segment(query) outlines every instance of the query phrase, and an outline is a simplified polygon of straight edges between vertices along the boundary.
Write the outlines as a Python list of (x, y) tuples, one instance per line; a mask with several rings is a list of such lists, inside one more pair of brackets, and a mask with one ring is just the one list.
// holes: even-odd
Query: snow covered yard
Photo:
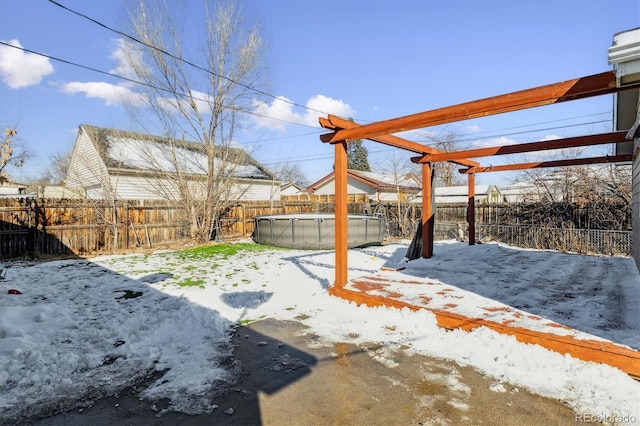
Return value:
[[(494, 379), (497, 392), (502, 382), (524, 387), (541, 395), (563, 400), (577, 412), (611, 422), (635, 424), (640, 421), (640, 383), (615, 368), (574, 359), (482, 328), (468, 332), (440, 330), (430, 312), (360, 307), (326, 294), (334, 278), (333, 251), (300, 251), (272, 249), (246, 242), (174, 252), (110, 256), (39, 263), (18, 262), (6, 263), (7, 275), (0, 283), (0, 422), (47, 413), (117, 392), (156, 371), (166, 373), (143, 391), (142, 396), (150, 400), (171, 399), (171, 409), (192, 414), (215, 410), (215, 394), (225, 390), (236, 380), (227, 360), (232, 355), (231, 334), (236, 324), (266, 318), (300, 321), (328, 342), (381, 342), (390, 353), (401, 350), (444, 358), (472, 366)], [(640, 277), (631, 259), (574, 255), (517, 249), (496, 244), (486, 244), (470, 247), (462, 243), (436, 243), (434, 258), (411, 261), (404, 274), (433, 278), (594, 335), (640, 349)], [(382, 266), (397, 266), (407, 250), (406, 243), (349, 250), (349, 279), (377, 272)], [(375, 358), (393, 368), (391, 356), (380, 350)], [(11, 288), (23, 294), (9, 294)]]

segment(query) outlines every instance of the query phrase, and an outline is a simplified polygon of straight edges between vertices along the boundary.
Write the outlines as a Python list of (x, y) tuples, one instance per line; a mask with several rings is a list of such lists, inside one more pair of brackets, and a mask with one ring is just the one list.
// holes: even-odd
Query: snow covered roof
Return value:
[[(112, 168), (145, 171), (157, 171), (173, 173), (177, 172), (172, 156), (174, 152), (181, 172), (196, 175), (203, 175), (207, 173), (207, 156), (202, 144), (190, 141), (171, 139), (157, 136), (85, 125), (81, 125), (81, 131), (85, 132), (96, 147), (107, 167)], [(272, 179), (273, 175), (248, 154), (240, 148), (220, 147), (214, 166), (219, 169), (224, 168), (229, 175), (238, 178), (265, 179)]]

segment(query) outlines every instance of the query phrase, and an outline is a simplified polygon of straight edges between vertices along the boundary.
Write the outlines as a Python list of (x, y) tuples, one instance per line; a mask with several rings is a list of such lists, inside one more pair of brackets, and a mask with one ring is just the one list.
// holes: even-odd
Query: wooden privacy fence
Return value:
[[(0, 257), (17, 257), (32, 254), (54, 255), (107, 253), (137, 247), (149, 247), (186, 241), (189, 237), (189, 224), (183, 220), (183, 209), (178, 205), (165, 202), (154, 202), (134, 200), (110, 203), (82, 200), (49, 200), (37, 198), (0, 199)], [(521, 224), (515, 228), (512, 222), (514, 216), (520, 220), (527, 215), (523, 213), (525, 207), (512, 204), (494, 206), (476, 206), (476, 221), (481, 238), (491, 238), (513, 244), (532, 247), (563, 249), (578, 251), (575, 247), (599, 247), (598, 252), (628, 254), (630, 249), (630, 232), (612, 233), (559, 228), (539, 235), (531, 234), (537, 228)], [(313, 200), (300, 200), (298, 196), (278, 201), (258, 201), (236, 202), (224, 211), (217, 222), (212, 238), (218, 240), (250, 237), (254, 230), (254, 217), (259, 215), (305, 213), (334, 213), (333, 197), (317, 197)], [(386, 216), (388, 237), (412, 237), (420, 217), (420, 205), (402, 202), (399, 211), (396, 201), (372, 206), (367, 198), (354, 196), (349, 199), (348, 212), (357, 214), (372, 213)], [(466, 229), (466, 205), (435, 205), (435, 239), (459, 238), (462, 228)], [(574, 208), (571, 214), (583, 217), (585, 212), (594, 217), (596, 210)], [(484, 225), (500, 225), (500, 227), (481, 227)]]
[(11, 257), (38, 254), (54, 255), (67, 254), (85, 254), (101, 252), (110, 252), (137, 246), (151, 246), (152, 242), (164, 243), (182, 240), (188, 236), (188, 226), (180, 218), (180, 208), (175, 205), (135, 201), (111, 203), (72, 200), (16, 199), (0, 199), (0, 257)]
[[(82, 200), (11, 199), (0, 199), (0, 256), (5, 258), (39, 254), (46, 255), (76, 254), (81, 255), (113, 252), (136, 247), (150, 247), (187, 241), (189, 237), (189, 224), (184, 221), (184, 213), (181, 206), (170, 203), (133, 200), (110, 203)], [(237, 202), (226, 209), (219, 218), (214, 235), (216, 239), (228, 239), (249, 237), (253, 232), (255, 216), (273, 214), (298, 213), (331, 213), (335, 210), (333, 202), (289, 201)], [(349, 211), (353, 213), (364, 212), (363, 202), (354, 202), (349, 204)]]

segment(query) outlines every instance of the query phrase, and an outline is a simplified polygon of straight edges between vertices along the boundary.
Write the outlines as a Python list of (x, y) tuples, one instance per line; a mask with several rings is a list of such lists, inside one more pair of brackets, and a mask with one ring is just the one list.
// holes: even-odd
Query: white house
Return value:
[(538, 201), (545, 198), (544, 191), (539, 186), (532, 182), (529, 181), (525, 182), (518, 182), (499, 188), (504, 202), (512, 203), (534, 201)]
[[(435, 204), (445, 204), (450, 203), (459, 204), (468, 202), (468, 185), (460, 185), (462, 186), (440, 187), (434, 187), (434, 200)], [(503, 201), (500, 190), (494, 185), (475, 185), (475, 203), (499, 203)]]
[[(633, 154), (632, 177), (632, 189), (633, 199), (632, 203), (633, 215), (633, 256), (637, 266), (640, 270), (640, 158), (639, 154), (640, 136), (640, 90), (637, 89), (616, 93), (614, 117), (616, 130), (629, 130), (626, 138), (633, 142), (616, 146), (616, 154), (627, 150)], [(640, 83), (640, 27), (614, 34), (612, 46), (608, 50), (608, 61), (614, 68), (616, 75), (616, 86), (621, 87)]]
[[(204, 189), (205, 178), (207, 174), (207, 157), (201, 144), (182, 140), (172, 140), (161, 137), (131, 132), (96, 127), (82, 124), (80, 127), (72, 153), (66, 179), (66, 186), (74, 190), (82, 189), (90, 199), (101, 199), (105, 198), (147, 200), (159, 199), (166, 200), (179, 200), (176, 178), (178, 171), (196, 192)], [(220, 157), (225, 156), (225, 160), (219, 159), (215, 165), (225, 176), (230, 177), (231, 186), (225, 192), (227, 199), (250, 200), (280, 200), (280, 181), (276, 180), (273, 174), (260, 165), (245, 152), (237, 148), (228, 148), (221, 151)]]
[(79, 188), (73, 190), (67, 187), (63, 186), (45, 185), (47, 186), (37, 186), (36, 191), (38, 198), (51, 199), (80, 199), (85, 198), (84, 191)]
[(26, 194), (28, 185), (24, 184), (17, 183), (9, 181), (0, 181), (0, 195), (6, 196), (10, 197), (16, 195), (21, 195)]
[(305, 192), (304, 188), (301, 187), (295, 183), (291, 182), (290, 183), (282, 184), (280, 188), (280, 195), (283, 196), (287, 196), (304, 194)]
[[(405, 175), (395, 178), (394, 176), (370, 172), (359, 171), (351, 169), (347, 171), (347, 194), (367, 194), (369, 200), (381, 202), (386, 201), (410, 201), (420, 194), (421, 188), (420, 181), (411, 174)], [(335, 195), (335, 173), (332, 172), (308, 187), (307, 191), (317, 195)]]

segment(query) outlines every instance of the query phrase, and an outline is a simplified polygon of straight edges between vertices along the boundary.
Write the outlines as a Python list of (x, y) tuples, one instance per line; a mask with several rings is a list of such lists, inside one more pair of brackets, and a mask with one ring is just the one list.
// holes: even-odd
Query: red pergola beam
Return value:
[[(443, 151), (398, 137), (391, 135), (386, 135), (368, 139), (390, 146), (403, 149), (412, 152), (420, 154), (435, 154), (442, 153)], [(352, 121), (348, 120), (329, 114), (327, 118), (320, 117), (319, 120), (320, 125), (324, 128), (335, 130), (344, 129), (350, 129), (362, 127), (360, 125)], [(457, 159), (451, 161), (461, 165), (473, 167), (475, 166), (479, 166), (479, 163), (465, 159)], [(336, 143), (335, 141), (330, 143)]]
[(431, 154), (420, 157), (415, 157), (411, 160), (416, 163), (425, 162), (429, 162), (450, 161), (456, 158), (474, 158), (513, 154), (567, 148), (579, 147), (628, 141), (626, 138), (627, 131), (613, 132), (593, 135), (572, 137), (560, 139), (511, 145), (475, 149), (458, 151), (439, 154)]
[(465, 174), (470, 174), (492, 172), (497, 172), (543, 168), (559, 167), (579, 165), (613, 163), (632, 162), (632, 154), (626, 154), (624, 155), (592, 157), (573, 159), (559, 160), (539, 162), (521, 163), (516, 164), (502, 165), (483, 167), (474, 167), (466, 169), (460, 169), (459, 172)]
[(360, 126), (356, 128), (345, 128), (329, 134), (321, 135), (320, 139), (324, 142), (335, 142), (343, 140), (349, 141), (361, 139), (369, 139), (383, 135), (481, 117), (584, 98), (608, 94), (640, 87), (639, 83), (620, 88), (616, 87), (616, 80), (615, 71), (608, 71), (602, 73), (501, 95), (401, 117)]

